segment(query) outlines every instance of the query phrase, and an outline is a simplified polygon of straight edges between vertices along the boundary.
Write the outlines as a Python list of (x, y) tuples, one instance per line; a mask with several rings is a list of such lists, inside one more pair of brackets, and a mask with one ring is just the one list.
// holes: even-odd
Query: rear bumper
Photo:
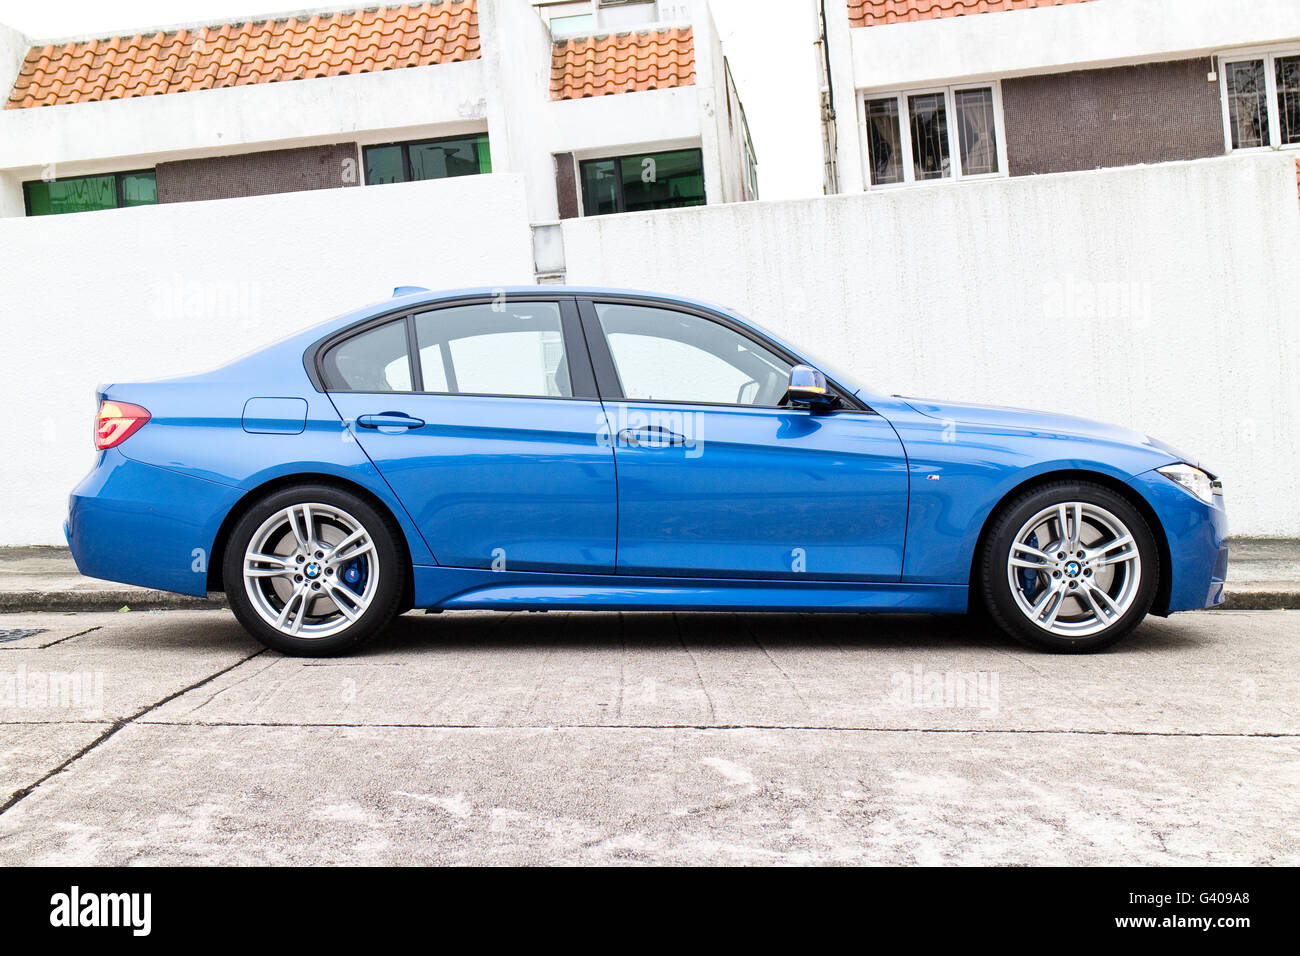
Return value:
[(222, 520), (242, 495), (237, 488), (135, 461), (112, 449), (102, 453), (94, 469), (71, 493), (65, 534), (79, 571), (90, 577), (197, 596), (205, 595), (211, 547)]
[(1213, 607), (1223, 602), (1228, 560), (1227, 536), (1228, 524), (1223, 498), (1216, 495), (1213, 506), (1205, 504), (1156, 471), (1150, 471), (1135, 477), (1129, 482), (1151, 505), (1160, 521), (1169, 546), (1170, 580), (1166, 611), (1171, 612)]

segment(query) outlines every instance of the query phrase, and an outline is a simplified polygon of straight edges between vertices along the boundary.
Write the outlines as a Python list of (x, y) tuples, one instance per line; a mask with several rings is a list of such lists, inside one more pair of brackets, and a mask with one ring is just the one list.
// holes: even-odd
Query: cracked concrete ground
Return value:
[(259, 648), (223, 610), (177, 612), (0, 614), (0, 864), (817, 863), (1297, 864), (1296, 797), (1300, 776), (1300, 612), (1222, 611), (1150, 619), (1112, 653), (1083, 657), (1035, 655), (962, 618), (700, 614), (410, 614), (356, 658), (295, 660)]

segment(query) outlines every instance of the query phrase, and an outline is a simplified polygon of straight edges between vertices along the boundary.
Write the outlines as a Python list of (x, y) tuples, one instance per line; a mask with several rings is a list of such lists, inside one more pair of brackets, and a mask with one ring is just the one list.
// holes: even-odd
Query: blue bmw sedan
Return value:
[(79, 569), (86, 575), (193, 595), (223, 591), (236, 617), (264, 644), (288, 654), (329, 655), (351, 651), (406, 609), (504, 609), (984, 612), (1012, 637), (1044, 651), (1085, 652), (1109, 647), (1146, 617), (1221, 603), (1227, 564), (1225, 512), (1219, 478), (1165, 444), (1129, 430), (1062, 415), (880, 395), (727, 310), (678, 296), (592, 288), (532, 287), (435, 292), (403, 286), (390, 300), (352, 312), (204, 375), (99, 388), (95, 467), (72, 493), (66, 533)]

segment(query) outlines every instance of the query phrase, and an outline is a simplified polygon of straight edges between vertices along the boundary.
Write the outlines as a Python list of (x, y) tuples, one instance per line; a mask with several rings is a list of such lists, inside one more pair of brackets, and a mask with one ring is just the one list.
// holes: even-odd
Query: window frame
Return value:
[[(313, 343), (304, 354), (304, 366), (316, 391), (326, 394), (334, 393), (437, 397), (452, 400), (459, 398), (497, 398), (515, 400), (525, 399), (541, 401), (600, 401), (590, 355), (580, 322), (577, 304), (574, 296), (559, 296), (541, 292), (506, 294), (507, 302), (550, 302), (559, 308), (562, 336), (570, 378), (571, 396), (429, 391), (424, 389), (423, 369), (419, 353), (416, 320), (417, 316), (452, 308), (493, 304), (499, 297), (492, 295), (480, 295), (428, 302), (385, 312), (337, 331)], [(408, 392), (362, 392), (357, 390), (330, 388), (325, 377), (324, 358), (331, 348), (351, 338), (399, 320), (404, 322), (413, 389)]]
[[(665, 208), (698, 208), (708, 205), (708, 197), (706, 171), (702, 146), (687, 145), (683, 146), (640, 152), (632, 152), (616, 155), (596, 155), (575, 157), (576, 167), (576, 178), (579, 189), (579, 204), (580, 218), (592, 218), (604, 215), (627, 214), (626, 201), (621, 166), (623, 160), (632, 158), (645, 159), (676, 153), (693, 152), (699, 155), (701, 184), (705, 192), (701, 202), (690, 206), (678, 206)], [(616, 166), (616, 202), (619, 208), (609, 213), (586, 213), (587, 204), (583, 173), (583, 168), (585, 164), (612, 161)], [(639, 210), (639, 212), (656, 212), (662, 210)]]
[[(156, 167), (80, 174), (47, 179), (23, 180), (22, 187), (25, 218), (38, 218), (31, 212), (31, 200), (29, 187), (39, 183), (53, 183), (110, 176), (114, 176), (114, 190), (115, 204), (112, 209), (136, 208), (142, 205), (158, 205)], [(152, 173), (155, 183), (155, 203), (144, 203), (133, 206), (124, 206), (124, 181), (125, 177)], [(88, 212), (107, 211), (107, 209), (94, 209), (92, 210), (78, 210), (67, 213), (50, 213), (42, 215), (62, 215)]]
[[(746, 326), (720, 313), (671, 299), (653, 297), (611, 294), (578, 297), (577, 304), (601, 400), (633, 403), (640, 405), (686, 406), (708, 408), (721, 408), (769, 413), (791, 411), (791, 409), (731, 403), (701, 402), (671, 399), (628, 399), (623, 393), (615, 362), (595, 308), (597, 304), (626, 305), (675, 311), (712, 321), (777, 355), (792, 365), (809, 364), (804, 358)], [(836, 413), (854, 413), (877, 414), (848, 390), (827, 376), (827, 382), (832, 394), (841, 401), (832, 411)]]
[[(1281, 123), (1277, 99), (1276, 59), (1282, 57), (1300, 56), (1300, 43), (1236, 50), (1215, 55), (1214, 61), (1218, 75), (1225, 154), (1260, 152), (1268, 150), (1300, 150), (1300, 143), (1281, 144)], [(1268, 142), (1259, 146), (1247, 147), (1233, 147), (1232, 134), (1225, 66), (1229, 64), (1260, 59), (1264, 65), (1265, 91), (1265, 103), (1267, 118)]]
[[(389, 310), (334, 331), (312, 343), (303, 353), (303, 365), (314, 388), (323, 395), (335, 391), (351, 394), (410, 395), (454, 400), (462, 397), (546, 401), (634, 401), (623, 398), (615, 365), (594, 307), (597, 302), (675, 310), (713, 321), (738, 333), (794, 364), (811, 364), (808, 360), (773, 340), (721, 313), (670, 298), (640, 295), (556, 295), (539, 292), (507, 294), (514, 301), (545, 301), (559, 304), (573, 396), (508, 396), (424, 391), (414, 320), (415, 316), (439, 309), (491, 303), (498, 297), (486, 294), (431, 301)], [(326, 388), (322, 363), (326, 352), (336, 344), (399, 318), (407, 321), (408, 355), (412, 356), (412, 383), (420, 385), (420, 391), (367, 393)], [(841, 404), (832, 410), (835, 414), (879, 414), (847, 388), (827, 374), (828, 385)], [(770, 413), (790, 410), (744, 405), (637, 399), (638, 404), (684, 405), (747, 410)]]
[[(1005, 128), (1000, 79), (987, 79), (953, 84), (870, 91), (862, 90), (857, 93), (858, 124), (865, 190), (893, 189), (908, 186), (1008, 178), (1008, 166)], [(948, 154), (950, 161), (950, 175), (933, 179), (917, 179), (913, 157), (909, 99), (916, 95), (943, 94), (947, 121)], [(991, 89), (998, 170), (992, 173), (966, 174), (962, 169), (960, 134), (956, 110), (956, 94), (965, 91)], [(873, 184), (869, 139), (867, 132), (867, 103), (871, 101), (894, 99), (898, 110), (903, 179), (895, 183)]]
[[(480, 130), (457, 134), (451, 134), (414, 140), (403, 140), (388, 142), (364, 143), (360, 145), (361, 177), (363, 186), (392, 185), (396, 183), (369, 183), (366, 177), (367, 165), (367, 151), (397, 147), (400, 151), (403, 179), (399, 182), (406, 183), (436, 180), (412, 180), (411, 174), (410, 148), (459, 140), (477, 139), (481, 137), (486, 139), (489, 152), (489, 163), (491, 144), (488, 130)], [(489, 175), (491, 171), (483, 172), (481, 160), (479, 172), (465, 175)], [(459, 178), (463, 177), (449, 176), (440, 179)]]

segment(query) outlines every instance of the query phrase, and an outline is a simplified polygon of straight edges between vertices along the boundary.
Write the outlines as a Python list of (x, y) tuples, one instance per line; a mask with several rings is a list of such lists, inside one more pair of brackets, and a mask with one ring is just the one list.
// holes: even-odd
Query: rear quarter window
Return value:
[(358, 334), (330, 347), (325, 353), (320, 367), (328, 391), (379, 392), (412, 392), (413, 383), (405, 320), (399, 319)]

